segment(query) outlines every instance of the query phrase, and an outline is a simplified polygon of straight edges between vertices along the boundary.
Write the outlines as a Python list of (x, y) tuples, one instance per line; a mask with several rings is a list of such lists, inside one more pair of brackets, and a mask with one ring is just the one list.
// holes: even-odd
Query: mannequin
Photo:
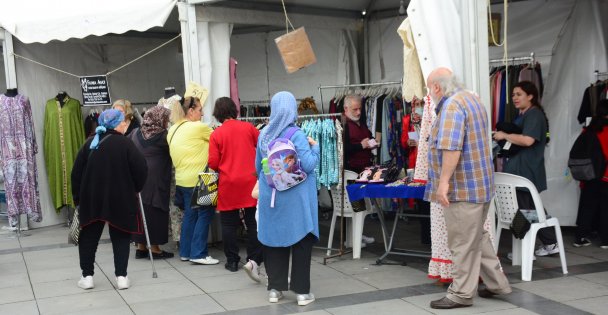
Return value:
[(164, 98), (167, 99), (172, 96), (177, 94), (174, 87), (166, 87), (164, 91)]
[(8, 97), (15, 97), (18, 93), (18, 92), (17, 88), (12, 88), (14, 89), (7, 89), (6, 93), (4, 94)]
[(57, 102), (58, 100), (60, 104), (63, 108), (64, 103), (65, 105), (64, 99), (68, 96), (66, 91), (61, 91), (57, 94), (56, 98)]

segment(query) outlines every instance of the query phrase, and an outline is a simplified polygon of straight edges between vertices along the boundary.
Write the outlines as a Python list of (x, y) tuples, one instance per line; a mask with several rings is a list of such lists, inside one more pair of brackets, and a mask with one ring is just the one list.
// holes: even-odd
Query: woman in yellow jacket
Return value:
[(179, 249), (181, 260), (206, 265), (218, 264), (218, 260), (208, 255), (207, 240), (210, 224), (214, 214), (214, 209), (210, 207), (191, 206), (191, 199), (198, 177), (198, 173), (204, 170), (208, 161), (209, 141), (212, 130), (208, 125), (201, 122), (202, 112), (202, 105), (199, 99), (194, 97), (185, 97), (178, 103), (174, 103), (171, 110), (171, 120), (174, 124), (168, 131), (167, 139), (169, 144), (170, 153), (175, 169), (176, 191), (175, 200), (177, 205), (184, 210), (180, 239)]

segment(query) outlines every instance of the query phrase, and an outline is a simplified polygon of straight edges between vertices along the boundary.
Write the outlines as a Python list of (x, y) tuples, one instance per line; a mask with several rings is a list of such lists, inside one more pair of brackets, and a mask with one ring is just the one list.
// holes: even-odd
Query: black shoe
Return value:
[(226, 262), (225, 266), (225, 270), (226, 269), (232, 272), (237, 272), (239, 268), (238, 263), (239, 262)]
[(149, 258), (149, 255), (147, 250), (140, 250), (138, 248), (135, 252), (135, 257), (136, 259), (140, 259)]
[(587, 238), (583, 238), (585, 237), (578, 239), (577, 238), (573, 244), (574, 247), (583, 247), (588, 246), (592, 244), (590, 240)]
[(472, 305), (461, 304), (453, 301), (446, 297), (444, 297), (441, 299), (433, 301), (430, 303), (430, 307), (434, 309), (449, 309), (467, 307), (473, 306)]
[(156, 259), (161, 259), (170, 258), (174, 257), (174, 254), (170, 252), (167, 252), (163, 250), (159, 253), (152, 252), (153, 258)]
[(491, 291), (486, 288), (483, 289), (480, 289), (476, 292), (478, 292), (478, 296), (482, 298), (491, 298), (496, 295), (498, 294)]

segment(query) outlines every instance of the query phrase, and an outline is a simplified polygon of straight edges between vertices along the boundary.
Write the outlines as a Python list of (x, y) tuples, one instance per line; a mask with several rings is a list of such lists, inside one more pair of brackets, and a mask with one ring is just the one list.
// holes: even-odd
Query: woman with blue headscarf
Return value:
[[(274, 139), (284, 137), (290, 128), (295, 126), (297, 118), (297, 108), (295, 96), (288, 92), (279, 92), (273, 96), (270, 106), (271, 114), (269, 123), (260, 134), (256, 151), (256, 159), (255, 164), (259, 182), (259, 200), (258, 208), (259, 214), (258, 239), (264, 246), (264, 259), (268, 276), (269, 303), (277, 303), (283, 296), (282, 291), (290, 289), (296, 293), (298, 305), (306, 305), (314, 301), (314, 295), (310, 293), (310, 269), (312, 248), (314, 243), (319, 239), (318, 216), (318, 207), (316, 181), (314, 170), (319, 160), (319, 146), (312, 138), (306, 137), (305, 133), (298, 129), (290, 138), (295, 147), (303, 171), (308, 174), (308, 178), (298, 185), (283, 191), (275, 191), (267, 184), (265, 175), (262, 168), (262, 159), (267, 158), (268, 146)], [(292, 255), (291, 282), (288, 284), (289, 259)]]
[(147, 167), (146, 160), (130, 139), (123, 135), (127, 128), (123, 113), (112, 108), (100, 114), (95, 136), (87, 140), (78, 153), (71, 174), (73, 199), (79, 207), (79, 217), (81, 228), (79, 240), (79, 253), (82, 276), (77, 285), (84, 290), (94, 288), (93, 276), (96, 250), (106, 222), (108, 223), (110, 237), (113, 249), (116, 281), (118, 289), (126, 289), (130, 286), (127, 271), (131, 234), (142, 234), (142, 230), (137, 195), (143, 188), (147, 175)]

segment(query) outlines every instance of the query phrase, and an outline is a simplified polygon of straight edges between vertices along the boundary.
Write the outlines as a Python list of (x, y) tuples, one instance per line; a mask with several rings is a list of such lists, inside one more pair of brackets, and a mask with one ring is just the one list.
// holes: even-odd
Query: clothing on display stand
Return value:
[[(599, 100), (607, 98), (608, 94), (608, 72), (604, 72), (594, 71), (595, 81), (590, 86), (585, 89), (582, 100), (577, 117), (579, 124), (587, 125), (587, 124), (591, 117), (595, 116), (597, 104)], [(599, 80), (603, 78), (605, 80)]]
[[(522, 57), (516, 57), (507, 59), (507, 66), (500, 66), (491, 68), (490, 73), (490, 87), (492, 115), (492, 129), (496, 130), (496, 124), (500, 122), (511, 122), (517, 117), (518, 112), (512, 102), (511, 95), (512, 87), (519, 82), (524, 81), (530, 81), (534, 83), (539, 92), (539, 96), (542, 100), (544, 85), (542, 75), (541, 65), (535, 61), (533, 52), (530, 56)], [(489, 62), (494, 63), (505, 62), (505, 59), (494, 59)]]
[(74, 209), (74, 204), (71, 191), (71, 171), (78, 151), (85, 142), (84, 122), (82, 116), (81, 106), (79, 101), (70, 97), (67, 93), (61, 92), (57, 96), (47, 101), (45, 109), (44, 138), (44, 155), (49, 184), (50, 192), (54, 207), (58, 213), (63, 206), (68, 206)]
[(35, 135), (30, 102), (26, 96), (18, 94), (16, 89), (9, 89), (5, 95), (0, 95), (0, 159), (4, 176), (5, 196), (10, 227), (16, 226), (20, 219), (20, 215), (27, 214), (28, 218), (35, 222), (40, 222), (42, 218), (37, 175), (37, 165), (35, 156), (38, 152), (38, 148)]

